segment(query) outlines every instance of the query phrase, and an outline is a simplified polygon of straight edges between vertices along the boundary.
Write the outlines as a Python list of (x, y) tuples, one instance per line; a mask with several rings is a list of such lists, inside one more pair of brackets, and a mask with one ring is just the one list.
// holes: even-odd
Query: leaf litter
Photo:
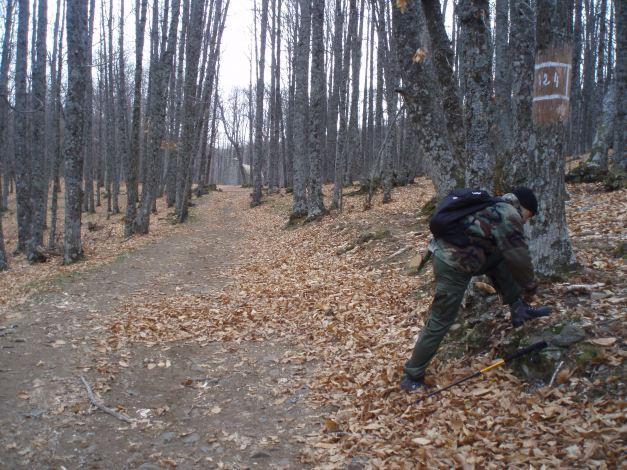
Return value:
[[(239, 256), (245, 262), (228, 270), (229, 285), (215, 294), (190, 294), (183, 289), (175, 296), (145, 299), (141, 295), (122, 306), (109, 326), (109, 343), (140, 342), (155, 346), (172, 341), (210, 342), (284, 340), (294, 348), (279, 361), (305, 365), (307, 374), (287, 383), (277, 383), (277, 400), (307, 384), (310, 390), (304, 398), (312, 405), (328, 409), (317, 434), (304, 438), (301, 461), (323, 468), (344, 468), (349, 461), (372, 468), (456, 467), (471, 468), (532, 468), (571, 466), (615, 468), (624, 454), (624, 393), (591, 395), (584, 392), (594, 386), (603, 389), (603, 380), (624, 382), (624, 376), (599, 378), (579, 375), (567, 367), (559, 373), (558, 387), (530, 388), (506, 368), (494, 370), (487, 376), (416, 405), (416, 396), (400, 392), (398, 387), (403, 365), (425, 320), (430, 300), (432, 273), (427, 268), (417, 276), (408, 276), (404, 262), (425, 250), (429, 234), (419, 210), (434, 194), (426, 179), (419, 179), (417, 184), (396, 190), (393, 202), (384, 205), (378, 200), (368, 212), (357, 198), (345, 198), (345, 212), (288, 230), (284, 229), (291, 198), (283, 193), (268, 198), (269, 202), (253, 210), (240, 207), (248, 244)], [(603, 353), (594, 360), (621, 368), (624, 360), (624, 303), (625, 291), (623, 254), (615, 253), (624, 246), (625, 192), (603, 193), (597, 185), (570, 186), (571, 200), (567, 207), (570, 230), (581, 269), (567, 280), (569, 284), (603, 285), (602, 291), (565, 293), (563, 284), (546, 285), (539, 301), (553, 299), (556, 308), (551, 323), (580, 315)], [(433, 360), (428, 381), (442, 386), (494, 361), (490, 351), (478, 356), (467, 355), (459, 360)], [(366, 230), (389, 230), (389, 236), (360, 243)], [(504, 318), (493, 335), (493, 344), (505, 336), (509, 320)], [(479, 289), (490, 293), (489, 285), (478, 285)], [(337, 250), (352, 245), (351, 250)]]

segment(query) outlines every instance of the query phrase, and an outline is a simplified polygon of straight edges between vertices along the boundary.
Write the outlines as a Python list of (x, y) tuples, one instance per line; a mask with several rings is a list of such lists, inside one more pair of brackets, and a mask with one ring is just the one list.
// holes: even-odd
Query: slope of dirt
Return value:
[[(134, 344), (110, 338), (105, 327), (120, 304), (132, 298), (165, 299), (175, 295), (201, 295), (211, 298), (230, 282), (229, 269), (243, 261), (247, 241), (241, 235), (251, 230), (244, 216), (248, 200), (248, 191), (228, 187), (199, 201), (191, 223), (171, 235), (128, 254), (107, 265), (65, 280), (51, 291), (31, 297), (26, 303), (3, 312), (0, 335), (0, 468), (160, 468), (174, 466), (181, 468), (284, 468), (298, 466), (302, 436), (312, 431), (313, 410), (303, 405), (302, 397), (308, 390), (300, 387), (288, 395), (279, 394), (278, 387), (305, 373), (301, 364), (283, 362), (284, 353), (292, 346), (279, 340), (260, 343), (240, 341)], [(133, 418), (130, 424), (90, 407), (80, 376), (84, 377), (107, 405)]]

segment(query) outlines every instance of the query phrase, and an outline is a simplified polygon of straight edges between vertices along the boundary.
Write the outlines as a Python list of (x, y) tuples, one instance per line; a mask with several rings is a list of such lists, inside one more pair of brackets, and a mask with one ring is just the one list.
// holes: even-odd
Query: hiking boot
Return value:
[(551, 308), (547, 306), (533, 307), (527, 304), (520, 299), (510, 305), (510, 309), (513, 327), (520, 327), (527, 321), (536, 318), (549, 316), (551, 312)]
[(401, 390), (408, 392), (425, 391), (430, 390), (431, 386), (425, 383), (423, 376), (417, 380), (415, 380), (405, 375), (404, 375), (400, 383)]

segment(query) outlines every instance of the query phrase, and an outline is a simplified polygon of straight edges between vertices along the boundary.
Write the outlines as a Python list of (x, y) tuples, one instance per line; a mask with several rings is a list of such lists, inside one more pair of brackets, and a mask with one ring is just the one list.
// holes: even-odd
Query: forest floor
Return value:
[[(257, 209), (248, 208), (248, 190), (228, 187), (197, 200), (189, 224), (172, 227), (162, 215), (152, 236), (122, 240), (118, 220), (103, 222), (101, 240), (86, 240), (87, 261), (66, 269), (51, 261), (40, 270), (12, 258), (13, 270), (0, 275), (0, 300), (0, 463), (3, 468), (351, 468), (479, 467), (484, 468), (574, 467), (617, 468), (625, 448), (624, 383), (626, 282), (624, 261), (626, 192), (605, 193), (596, 185), (570, 186), (569, 225), (580, 268), (565, 278), (545, 285), (538, 301), (554, 305), (555, 314), (532, 325), (547, 327), (576, 319), (586, 330), (586, 344), (594, 348), (585, 363), (563, 365), (553, 386), (529, 386), (506, 367), (417, 406), (414, 396), (398, 391), (401, 368), (424, 321), (432, 291), (432, 275), (429, 268), (416, 276), (407, 266), (408, 260), (424, 250), (428, 237), (426, 219), (418, 210), (433, 195), (430, 185), (422, 178), (415, 185), (395, 190), (393, 203), (382, 205), (376, 197), (372, 208), (365, 208), (362, 195), (344, 197), (345, 211), (312, 223), (285, 227), (292, 196), (275, 194)], [(490, 346), (481, 353), (444, 360), (445, 354), (435, 358), (429, 379), (441, 386), (492, 361), (501, 341), (512, 333), (505, 307), (490, 306), (497, 313)], [(129, 424), (90, 406), (82, 375), (104, 403), (133, 419)]]

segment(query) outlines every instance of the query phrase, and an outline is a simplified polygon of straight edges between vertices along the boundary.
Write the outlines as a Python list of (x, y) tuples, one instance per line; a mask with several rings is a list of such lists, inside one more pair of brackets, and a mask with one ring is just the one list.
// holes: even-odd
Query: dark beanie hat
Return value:
[(538, 203), (535, 195), (532, 190), (526, 187), (518, 187), (511, 192), (515, 195), (522, 206), (530, 211), (535, 215), (538, 213)]

